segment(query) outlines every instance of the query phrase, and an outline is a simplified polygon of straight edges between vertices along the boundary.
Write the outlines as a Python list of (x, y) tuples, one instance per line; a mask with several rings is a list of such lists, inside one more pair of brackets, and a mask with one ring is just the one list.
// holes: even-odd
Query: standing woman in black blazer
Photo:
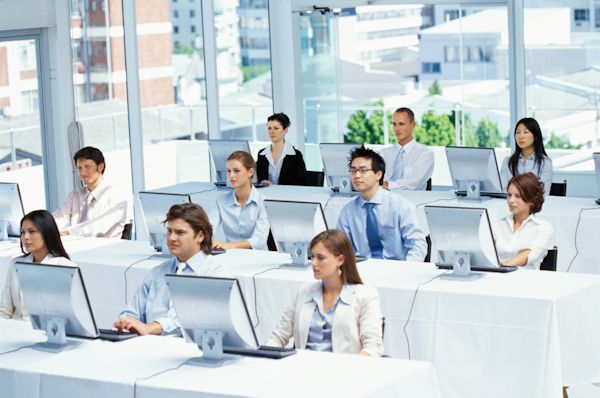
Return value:
[(259, 152), (257, 162), (257, 176), (259, 182), (269, 184), (292, 185), (306, 185), (306, 166), (301, 152), (296, 149), (288, 142), (285, 139), (290, 123), (288, 116), (283, 113), (277, 113), (268, 117), (268, 134), (272, 144), (264, 148)]

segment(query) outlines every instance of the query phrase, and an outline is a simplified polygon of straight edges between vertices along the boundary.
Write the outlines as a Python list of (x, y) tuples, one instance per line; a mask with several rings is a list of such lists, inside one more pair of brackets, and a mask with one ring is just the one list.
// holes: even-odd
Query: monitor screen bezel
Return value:
[[(25, 213), (21, 194), (19, 184), (15, 182), (0, 182), (0, 185), (7, 186), (14, 186), (16, 189), (16, 193), (20, 210), (19, 219), (17, 220), (5, 220), (9, 221), (8, 230), (8, 237), (19, 238), (20, 236), (20, 223), (25, 215)], [(10, 202), (11, 210), (12, 212), (12, 201), (14, 196), (14, 192), (9, 200)], [(10, 231), (16, 227), (16, 232), (11, 233)], [(15, 225), (13, 226), (9, 225), (14, 221)]]
[[(482, 190), (488, 192), (500, 192), (505, 193), (503, 186), (503, 182), (501, 177), (496, 155), (495, 148), (487, 147), (477, 147), (455, 146), (445, 146), (445, 152), (453, 187), (457, 190), (461, 190), (460, 185), (455, 177), (455, 172), (453, 169), (452, 163), (448, 154), (448, 150), (452, 151), (455, 150), (462, 151), (466, 150), (483, 152), (484, 151), (491, 152), (494, 162), (495, 168), (494, 178), (496, 178), (499, 183), (500, 190), (496, 191)], [(490, 180), (493, 184), (494, 181)]]

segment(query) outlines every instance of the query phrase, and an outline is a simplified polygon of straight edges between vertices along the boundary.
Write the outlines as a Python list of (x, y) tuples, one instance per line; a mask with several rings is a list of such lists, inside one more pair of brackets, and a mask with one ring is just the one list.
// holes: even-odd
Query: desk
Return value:
[[(431, 364), (424, 362), (301, 351), (290, 357), (279, 360), (245, 357), (238, 363), (213, 369), (187, 365), (184, 361), (201, 354), (196, 346), (179, 338), (152, 336), (145, 336), (118, 343), (88, 340), (76, 348), (56, 354), (38, 351), (27, 348), (0, 356), (0, 384), (3, 398), (16, 397), (45, 397), (132, 398), (227, 396), (250, 397), (308, 397), (312, 396), (383, 397), (396, 397), (401, 396), (435, 398), (440, 396), (435, 372)], [(0, 320), (0, 353), (43, 340), (43, 333), (34, 330), (25, 322)]]
[[(600, 208), (593, 199), (583, 198), (549, 196), (545, 201), (540, 217), (551, 223), (554, 227), (555, 241), (558, 246), (558, 271), (566, 271), (571, 261), (575, 258), (569, 272), (600, 274), (600, 249), (594, 237), (600, 236)], [(509, 214), (505, 199), (493, 199), (477, 202), (456, 199), (453, 191), (394, 191), (417, 206), (420, 226), (427, 234), (428, 232), (424, 211), (425, 204), (457, 207), (487, 207), (492, 222)], [(341, 209), (352, 197), (332, 196), (330, 188), (274, 185), (259, 189), (266, 199), (297, 200), (320, 202), (324, 208), (326, 220), (330, 228), (335, 228)], [(153, 190), (157, 192), (190, 193), (192, 201), (210, 209), (215, 205), (214, 199), (217, 192), (212, 183), (202, 182), (191, 182)], [(583, 212), (579, 221), (579, 213), (581, 209), (590, 209)], [(575, 230), (578, 229), (576, 250)]]
[[(412, 358), (432, 362), (437, 371), (443, 397), (560, 397), (560, 385), (577, 385), (600, 381), (600, 357), (592, 353), (600, 352), (600, 305), (600, 276), (519, 270), (508, 274), (489, 274), (477, 281), (461, 282), (436, 279), (419, 287), (412, 313), (406, 329)], [(257, 273), (285, 262), (289, 257), (283, 254), (259, 251), (230, 250), (218, 258), (230, 267), (239, 279), (260, 341), (264, 342), (278, 321), (282, 312), (293, 301), (299, 285), (313, 280), (311, 270), (299, 271), (274, 269), (254, 277)], [(399, 358), (408, 358), (408, 343), (403, 331), (417, 286), (442, 273), (430, 264), (377, 260), (369, 260), (358, 265), (364, 283), (377, 287), (380, 293), (383, 312), (386, 318), (385, 341), (386, 354)], [(127, 272), (128, 295), (131, 295), (146, 273), (162, 261), (155, 258), (147, 259), (147, 252), (139, 251), (139, 242), (118, 241), (102, 249), (108, 253), (124, 253), (103, 265), (98, 263), (98, 249), (78, 252), (76, 260), (81, 268), (100, 327), (107, 327), (125, 304), (123, 258), (142, 260)], [(87, 242), (93, 246), (93, 238)]]

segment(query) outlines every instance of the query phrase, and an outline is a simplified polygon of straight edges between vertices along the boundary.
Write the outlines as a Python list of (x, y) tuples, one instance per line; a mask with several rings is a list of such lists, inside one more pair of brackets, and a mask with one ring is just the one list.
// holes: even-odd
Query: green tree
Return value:
[(252, 66), (241, 66), (241, 69), (243, 73), (243, 82), (245, 82), (270, 71), (270, 66), (268, 65), (254, 65)]
[(452, 110), (449, 115), (449, 119), (453, 126), (457, 126), (455, 118), (459, 116), (458, 124), (461, 130), (460, 133), (465, 143), (465, 146), (472, 147), (476, 147), (480, 146), (479, 140), (470, 115), (469, 113), (464, 113), (464, 123), (462, 117), (462, 111), (457, 112)]
[(429, 109), (422, 117), (421, 123), (414, 129), (414, 136), (417, 141), (425, 145), (441, 146), (454, 145), (455, 143), (455, 129), (447, 114), (436, 114), (435, 109)]
[(502, 139), (500, 135), (497, 122), (492, 121), (487, 116), (479, 121), (478, 126), (477, 124), (476, 134), (478, 138), (480, 147), (492, 147), (492, 148), (500, 146)]
[(545, 148), (558, 149), (579, 149), (584, 145), (580, 144), (575, 145), (570, 143), (569, 139), (563, 139), (557, 135), (553, 132), (551, 132), (549, 141), (545, 144)]
[(442, 95), (443, 92), (438, 80), (436, 78), (428, 89), (429, 93), (430, 96), (437, 95)]
[[(367, 102), (366, 105), (372, 107), (377, 107), (382, 108), (371, 111), (368, 115), (364, 110), (359, 110), (350, 116), (346, 124), (348, 131), (344, 137), (344, 142), (348, 143), (369, 144), (384, 144), (383, 108), (385, 102), (381, 99), (374, 102)], [(390, 142), (395, 142), (395, 136), (390, 132)], [(388, 127), (391, 122), (391, 115), (388, 113)], [(389, 132), (393, 131), (389, 127)]]

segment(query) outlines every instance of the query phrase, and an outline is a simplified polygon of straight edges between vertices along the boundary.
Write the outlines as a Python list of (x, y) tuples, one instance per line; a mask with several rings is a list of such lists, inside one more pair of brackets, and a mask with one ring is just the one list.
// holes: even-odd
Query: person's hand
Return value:
[(162, 326), (158, 322), (154, 322), (147, 324), (142, 322), (134, 317), (123, 317), (114, 322), (114, 327), (119, 331), (123, 330), (127, 330), (131, 332), (135, 333), (141, 336), (151, 334), (155, 334), (160, 335), (162, 332)]
[(69, 231), (65, 228), (59, 230), (60, 235), (63, 236), (69, 235)]
[(265, 184), (270, 185), (272, 184), (272, 181), (270, 180), (264, 180), (260, 181), (261, 184)]
[(225, 249), (224, 244), (225, 243), (220, 241), (214, 240), (212, 242), (212, 248), (215, 249)]

